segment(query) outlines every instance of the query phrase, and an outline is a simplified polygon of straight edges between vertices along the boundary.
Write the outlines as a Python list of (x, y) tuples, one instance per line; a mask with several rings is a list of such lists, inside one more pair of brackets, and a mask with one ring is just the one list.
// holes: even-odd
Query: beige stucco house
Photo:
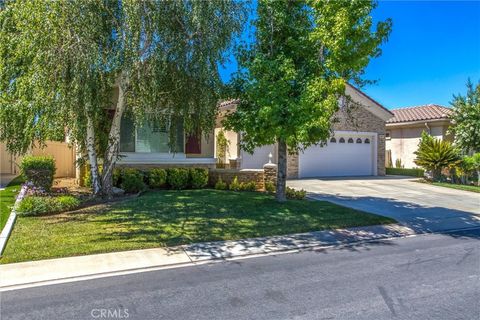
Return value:
[[(313, 145), (297, 155), (289, 155), (287, 160), (288, 178), (296, 178), (346, 176), (364, 176), (385, 175), (385, 122), (394, 115), (379, 103), (355, 87), (348, 85), (345, 94), (351, 97), (354, 107), (340, 109), (335, 116), (336, 121), (333, 126), (332, 136), (325, 146)], [(268, 145), (257, 148), (250, 154), (238, 148), (238, 143), (241, 138), (241, 134), (225, 130), (225, 135), (230, 141), (228, 158), (234, 160), (240, 169), (260, 169), (270, 161), (270, 153), (272, 162), (276, 163), (276, 145)], [(235, 109), (235, 100), (221, 104), (221, 113), (228, 113)], [(220, 126), (216, 129), (216, 133), (221, 130)]]
[(452, 112), (450, 108), (433, 104), (402, 108), (391, 110), (394, 116), (386, 122), (386, 139), (387, 161), (390, 165), (395, 166), (396, 162), (400, 161), (402, 166), (406, 168), (412, 168), (416, 167), (414, 162), (415, 156), (414, 152), (416, 151), (423, 131), (425, 131), (436, 138), (443, 139), (449, 139), (453, 138), (448, 134), (448, 128), (451, 124), (450, 116)]

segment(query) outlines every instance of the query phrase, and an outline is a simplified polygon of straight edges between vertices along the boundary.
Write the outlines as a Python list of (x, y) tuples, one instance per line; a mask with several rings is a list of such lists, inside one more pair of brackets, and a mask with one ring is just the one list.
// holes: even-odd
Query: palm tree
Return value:
[(436, 181), (440, 180), (441, 176), (441, 172), (443, 168), (458, 164), (461, 160), (459, 152), (449, 141), (437, 139), (424, 132), (423, 131), (418, 149), (414, 154), (416, 155), (415, 164), (423, 168), (432, 172), (433, 179)]

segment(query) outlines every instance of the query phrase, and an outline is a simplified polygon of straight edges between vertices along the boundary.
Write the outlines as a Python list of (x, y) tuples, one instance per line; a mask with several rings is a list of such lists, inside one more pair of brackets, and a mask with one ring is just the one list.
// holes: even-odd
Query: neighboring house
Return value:
[(452, 140), (452, 138), (447, 132), (448, 128), (451, 124), (450, 116), (453, 111), (449, 108), (433, 104), (402, 108), (391, 110), (395, 117), (388, 120), (386, 126), (387, 130), (386, 135), (387, 163), (394, 167), (397, 161), (406, 168), (411, 168), (416, 167), (414, 162), (415, 156), (414, 152), (416, 151), (423, 131), (425, 131), (436, 138)]
[[(339, 176), (362, 176), (385, 175), (385, 122), (394, 115), (380, 104), (353, 86), (347, 85), (346, 93), (356, 105), (347, 111), (341, 108), (335, 116), (337, 121), (333, 126), (333, 134), (325, 146), (312, 146), (296, 155), (289, 155), (287, 160), (288, 178), (297, 178)], [(276, 145), (272, 145), (256, 148), (253, 155), (237, 148), (242, 135), (234, 132), (225, 131), (226, 137), (230, 138), (229, 159), (235, 159), (238, 167), (242, 169), (259, 169), (270, 160), (268, 155), (272, 154), (272, 162), (276, 162)], [(228, 101), (220, 104), (220, 120), (236, 108), (235, 101)], [(217, 120), (216, 134), (222, 129)]]

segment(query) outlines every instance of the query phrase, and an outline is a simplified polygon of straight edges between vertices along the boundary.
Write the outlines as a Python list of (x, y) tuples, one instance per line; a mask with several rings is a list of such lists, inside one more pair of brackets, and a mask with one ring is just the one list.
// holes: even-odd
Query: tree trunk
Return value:
[(119, 86), (119, 94), (109, 134), (108, 145), (105, 153), (104, 160), (102, 175), (103, 194), (108, 198), (111, 198), (113, 194), (113, 171), (117, 158), (119, 151), (120, 135), (121, 119), (125, 110), (126, 106), (125, 101), (125, 93), (126, 83), (125, 79), (121, 79)]
[(286, 202), (286, 186), (287, 164), (287, 146), (285, 140), (279, 139), (277, 143), (278, 145), (278, 166), (277, 171), (276, 194), (276, 200), (279, 202)]
[(480, 170), (476, 170), (477, 174), (477, 186), (480, 186)]
[(101, 186), (97, 160), (97, 155), (95, 145), (95, 132), (93, 120), (90, 115), (87, 114), (86, 146), (89, 160), (90, 164), (90, 170), (91, 174), (92, 188), (94, 196), (98, 196), (102, 192), (102, 188)]
[(432, 177), (433, 181), (439, 182), (441, 179), (441, 167), (440, 169), (436, 168), (435, 167), (432, 171)]

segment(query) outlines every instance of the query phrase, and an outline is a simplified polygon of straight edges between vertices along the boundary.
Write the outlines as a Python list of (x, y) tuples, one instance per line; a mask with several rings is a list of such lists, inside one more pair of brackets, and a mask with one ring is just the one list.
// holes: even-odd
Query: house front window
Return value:
[(184, 138), (183, 121), (177, 120), (176, 126), (177, 128), (174, 149), (170, 148), (169, 127), (169, 123), (162, 123), (146, 120), (136, 126), (133, 120), (128, 117), (123, 117), (122, 120), (120, 134), (120, 152), (153, 153), (184, 153)]

